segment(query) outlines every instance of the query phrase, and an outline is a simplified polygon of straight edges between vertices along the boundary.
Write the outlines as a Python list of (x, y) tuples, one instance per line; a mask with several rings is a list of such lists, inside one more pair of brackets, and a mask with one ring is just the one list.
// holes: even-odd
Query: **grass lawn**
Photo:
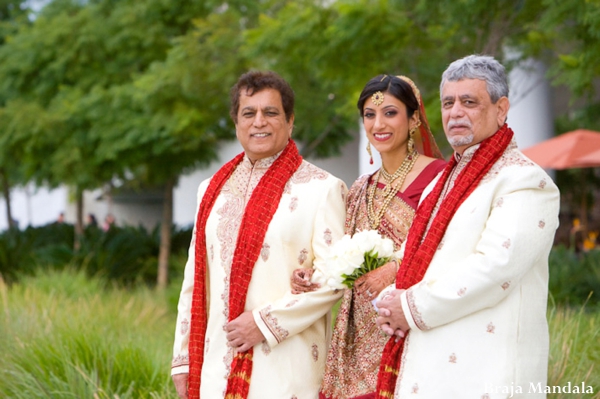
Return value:
[(71, 398), (76, 399), (95, 398), (177, 398), (169, 376), (172, 339), (175, 322), (174, 310), (169, 308), (167, 296), (144, 288), (129, 290), (105, 287), (100, 279), (88, 279), (83, 273), (67, 272), (44, 273), (34, 278), (24, 278), (21, 283), (9, 288), (0, 281), (0, 353), (0, 398)]
[[(9, 289), (0, 279), (0, 398), (113, 398), (176, 398), (169, 376), (172, 342), (175, 320), (175, 304), (179, 282), (162, 294), (142, 287), (129, 290), (106, 286), (98, 279), (89, 279), (83, 273), (66, 271), (42, 273), (35, 277), (25, 278)], [(582, 382), (593, 387), (594, 395), (550, 394), (548, 398), (600, 398), (600, 311), (587, 311), (583, 308), (552, 307), (548, 313), (551, 335), (549, 385), (565, 386), (569, 382), (580, 386)]]

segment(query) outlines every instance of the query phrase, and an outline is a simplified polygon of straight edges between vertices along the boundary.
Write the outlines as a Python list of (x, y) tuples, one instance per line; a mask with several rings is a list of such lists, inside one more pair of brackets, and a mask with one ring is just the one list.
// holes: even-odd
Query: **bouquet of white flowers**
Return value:
[(357, 232), (353, 236), (345, 235), (333, 245), (331, 257), (327, 261), (324, 266), (324, 270), (319, 270), (323, 275), (328, 285), (337, 289), (348, 288), (352, 289), (356, 280), (363, 275), (383, 265), (391, 260), (394, 252), (393, 241), (387, 238), (382, 237), (376, 230), (366, 230)]

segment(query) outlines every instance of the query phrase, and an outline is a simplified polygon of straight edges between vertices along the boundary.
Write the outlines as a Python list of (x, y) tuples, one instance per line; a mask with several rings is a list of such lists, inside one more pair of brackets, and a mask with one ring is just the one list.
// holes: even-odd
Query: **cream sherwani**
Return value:
[[(546, 386), (549, 337), (546, 316), (548, 273), (548, 257), (558, 223), (559, 199), (558, 189), (546, 173), (523, 155), (513, 140), (504, 153), (454, 215), (422, 281), (401, 294), (402, 306), (411, 328), (405, 347), (394, 398), (463, 399), (487, 399), (506, 398), (545, 397), (538, 392)], [(450, 189), (458, 174), (472, 158), (478, 144), (466, 150), (448, 181), (443, 195)], [(422, 199), (432, 190), (435, 180), (423, 194)]]
[[(278, 208), (268, 228), (259, 259), (255, 264), (248, 291), (245, 310), (252, 310), (254, 319), (266, 340), (254, 347), (253, 367), (249, 395), (249, 399), (316, 399), (323, 374), (330, 328), (330, 308), (341, 297), (326, 286), (315, 292), (298, 295), (291, 295), (290, 278), (293, 270), (300, 267), (313, 267), (325, 261), (330, 246), (343, 235), (346, 187), (343, 182), (304, 160), (286, 186)], [(228, 320), (229, 276), (239, 228), (246, 204), (260, 179), (278, 156), (257, 161), (253, 166), (245, 157), (226, 183), (217, 199), (206, 225), (208, 321), (201, 379), (201, 398), (212, 399), (223, 398), (233, 353), (232, 349), (227, 346), (226, 335), (223, 329)], [(194, 237), (189, 252), (178, 309), (172, 374), (187, 373), (190, 313), (194, 274)], [(198, 199), (200, 203), (208, 184), (205, 180), (199, 187)]]

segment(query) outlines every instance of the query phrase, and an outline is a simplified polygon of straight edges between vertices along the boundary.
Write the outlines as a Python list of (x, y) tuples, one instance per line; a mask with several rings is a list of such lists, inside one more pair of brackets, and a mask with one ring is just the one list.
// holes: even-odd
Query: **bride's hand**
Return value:
[(311, 282), (311, 278), (315, 270), (311, 268), (300, 268), (294, 270), (292, 274), (291, 281), (291, 290), (293, 294), (299, 294), (307, 292), (311, 292), (316, 290), (320, 288), (320, 284)]
[(384, 265), (364, 275), (357, 279), (354, 286), (355, 291), (359, 296), (364, 294), (370, 299), (375, 299), (383, 289), (393, 283), (397, 273), (397, 261), (390, 261)]

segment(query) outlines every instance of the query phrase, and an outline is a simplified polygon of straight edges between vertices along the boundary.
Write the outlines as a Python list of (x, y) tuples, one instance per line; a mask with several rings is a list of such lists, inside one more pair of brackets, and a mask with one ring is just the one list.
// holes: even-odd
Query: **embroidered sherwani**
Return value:
[[(478, 186), (456, 211), (422, 281), (401, 295), (402, 306), (411, 329), (406, 341), (394, 398), (464, 398), (487, 399), (506, 398), (520, 386), (523, 393), (515, 393), (515, 397), (545, 397), (534, 393), (530, 386), (546, 386), (549, 338), (546, 317), (548, 274), (548, 257), (558, 223), (559, 199), (558, 189), (546, 173), (523, 155), (513, 140)], [(472, 158), (478, 144), (466, 150), (448, 180), (441, 197), (451, 188), (458, 174)], [(423, 198), (433, 189), (434, 181), (423, 194)]]
[[(286, 186), (278, 207), (268, 228), (259, 258), (254, 267), (248, 290), (245, 311), (251, 310), (255, 321), (265, 338), (264, 342), (255, 346), (249, 399), (279, 398), (316, 399), (322, 378), (330, 328), (330, 309), (342, 294), (325, 287), (311, 293), (292, 295), (290, 291), (290, 279), (293, 270), (302, 267), (311, 267), (325, 261), (330, 246), (343, 235), (346, 187), (343, 182), (304, 160)], [(239, 228), (244, 211), (253, 190), (278, 155), (257, 161), (253, 164), (245, 157), (221, 190), (206, 224), (208, 321), (206, 333), (204, 362), (202, 367), (200, 397), (209, 399), (223, 398), (234, 350), (228, 347), (224, 327), (228, 323), (229, 276)], [(179, 304), (174, 350), (172, 374), (187, 373), (190, 313), (194, 274), (194, 238), (192, 238)], [(209, 181), (203, 181), (198, 190), (198, 204), (202, 199)]]

